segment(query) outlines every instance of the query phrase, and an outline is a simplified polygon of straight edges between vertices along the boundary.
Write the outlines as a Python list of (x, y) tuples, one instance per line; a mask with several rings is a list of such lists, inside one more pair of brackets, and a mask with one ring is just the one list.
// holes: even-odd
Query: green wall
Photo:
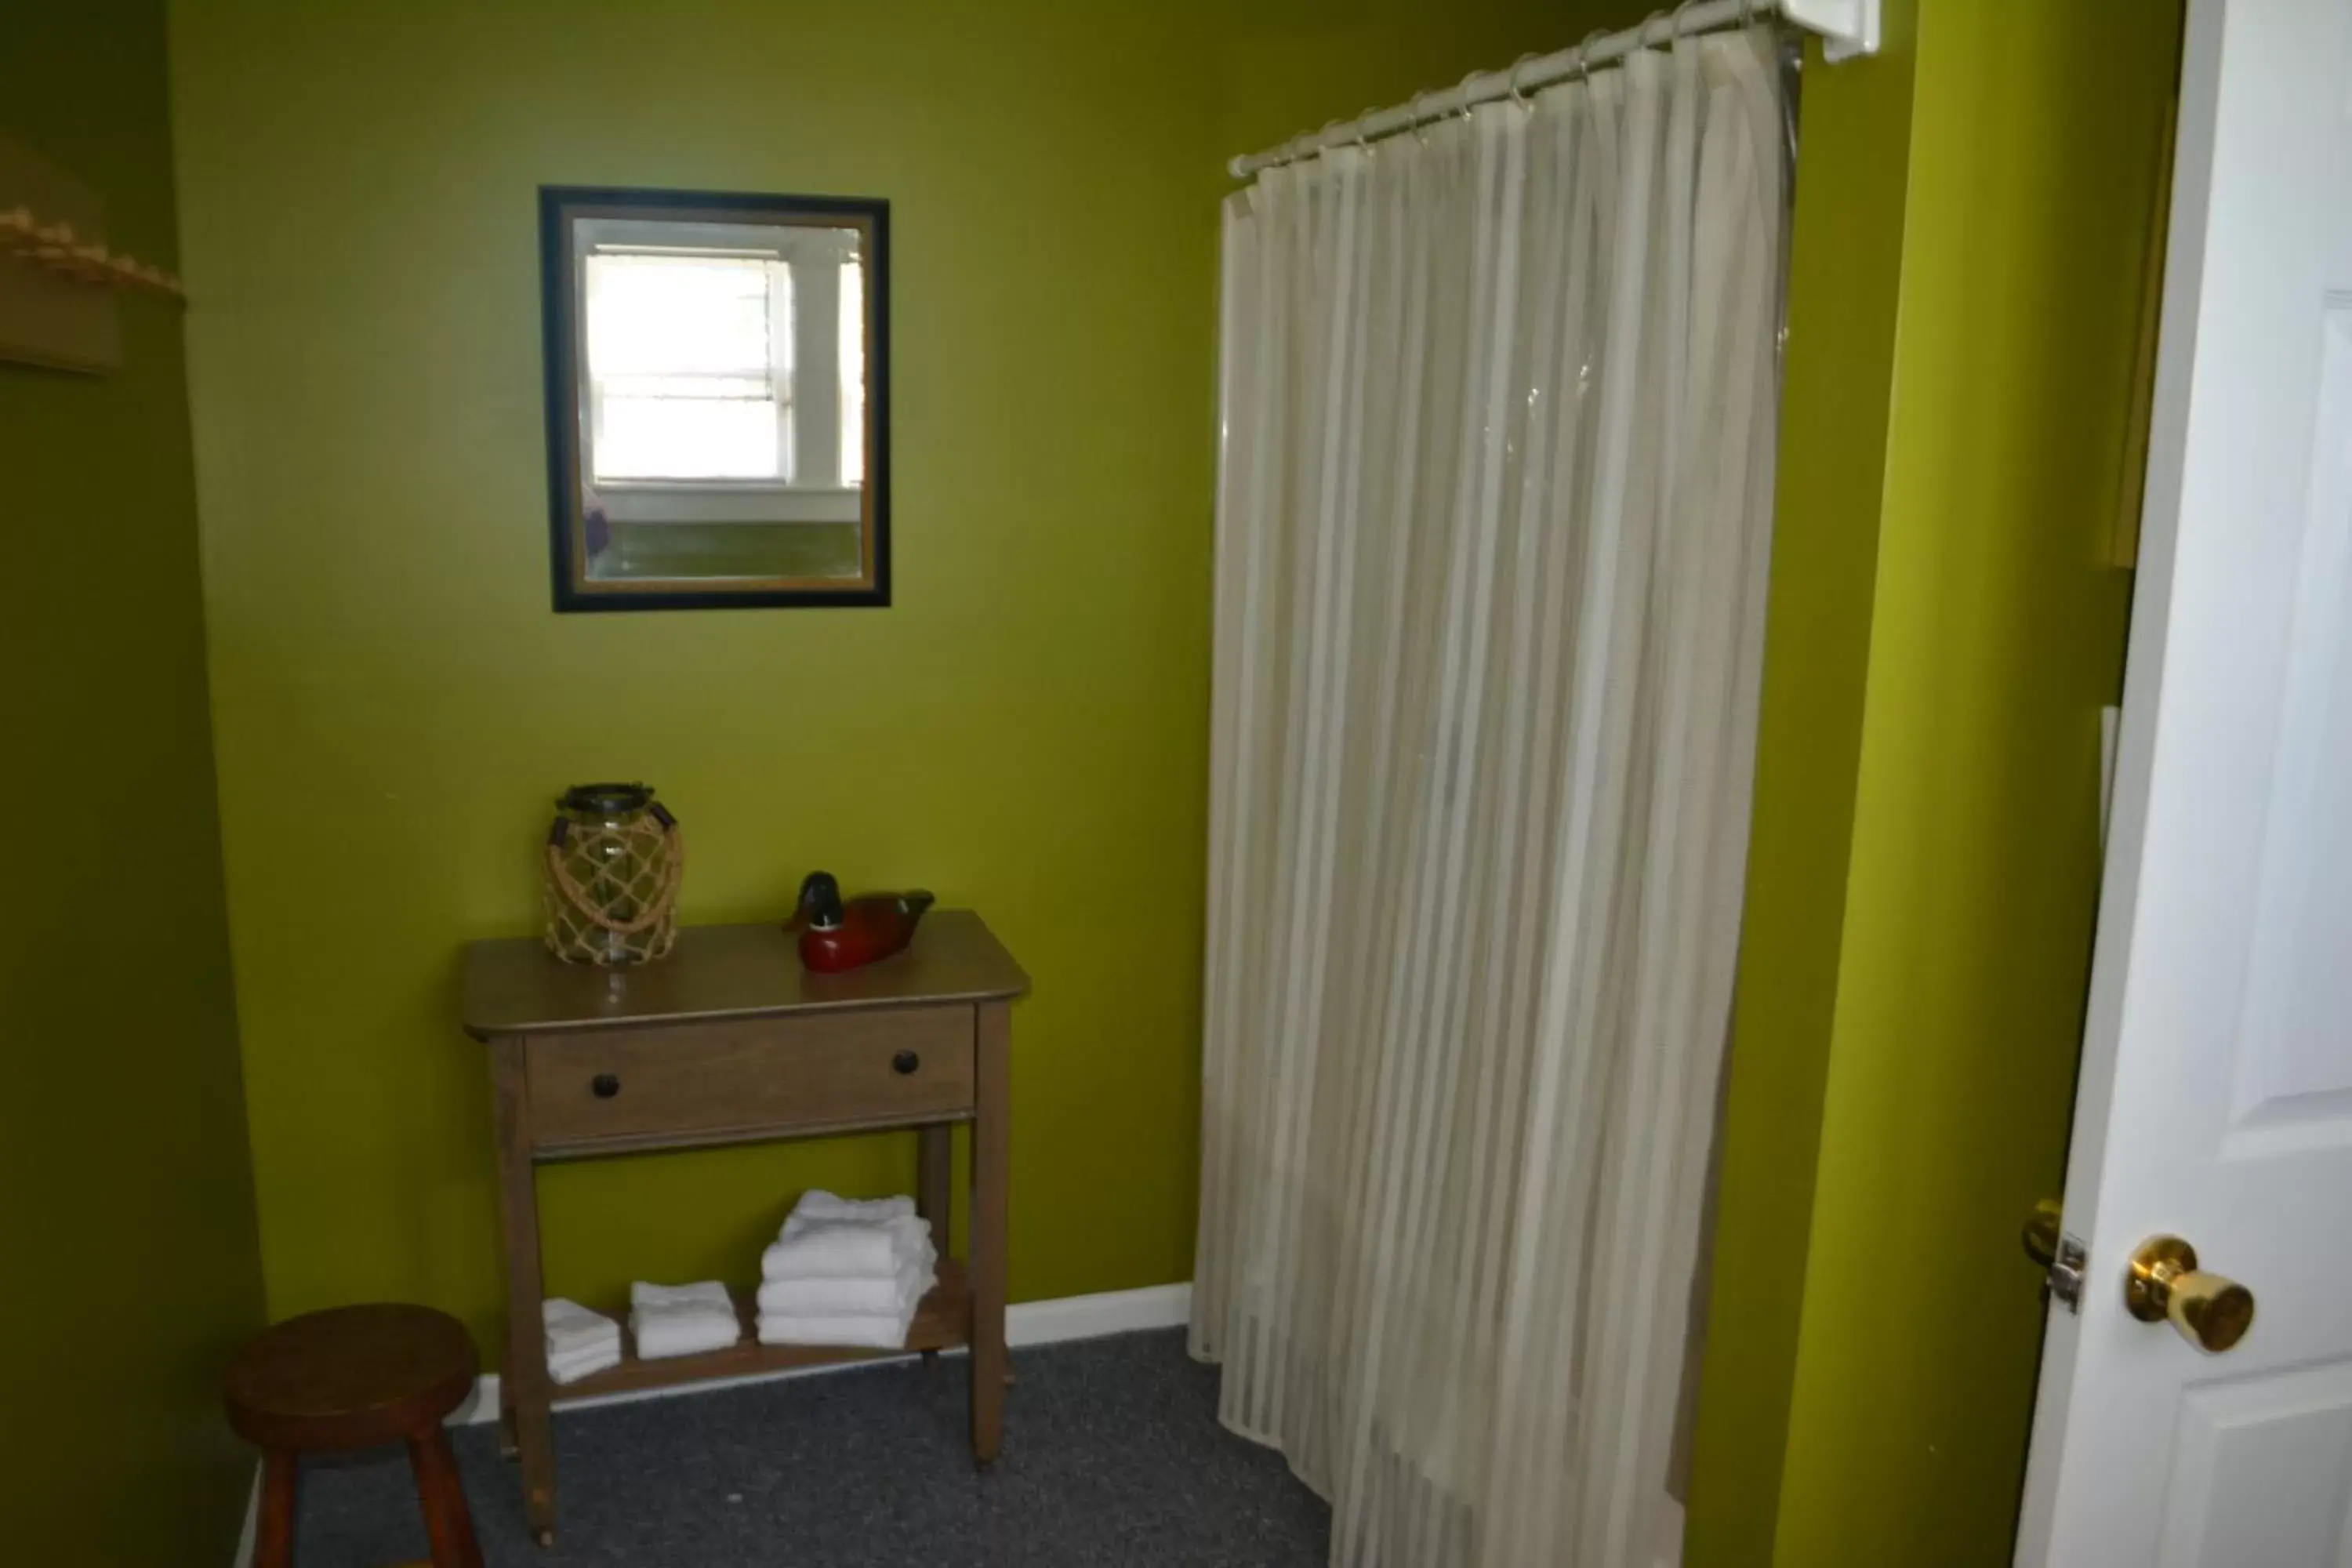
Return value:
[[(635, 6), (427, 0), (400, 8), (194, 0), (174, 11), (173, 53), (225, 838), (264, 1251), (274, 1310), (386, 1295), (445, 1304), (488, 1331), (498, 1319), (488, 1103), (480, 1050), (455, 1028), (457, 954), (465, 940), (534, 928), (536, 843), (556, 791), (583, 778), (646, 777), (680, 814), (691, 848), (683, 907), (691, 921), (778, 918), (803, 870), (825, 865), (853, 886), (921, 884), (982, 911), (1036, 981), (1015, 1016), (1013, 1296), (1045, 1298), (1187, 1279), (1193, 1230), (1213, 424), (1215, 218), (1227, 153), (1566, 32), (1548, 7), (1371, 5), (1336, 28), (1312, 5), (764, 5), (732, 0)], [(534, 189), (543, 182), (875, 194), (893, 202), (894, 607), (554, 616), (547, 605)], [(907, 1187), (909, 1141), (877, 1139), (555, 1166), (542, 1175), (547, 1265), (556, 1290), (605, 1299), (629, 1279), (738, 1274), (800, 1186)], [(1328, 68), (1310, 81), (1262, 68), (1322, 44)]]
[[(102, 378), (0, 363), (0, 451), (10, 563), (0, 576), (0, 733), (6, 736), (0, 812), (11, 825), (0, 937), (0, 1000), (8, 1081), (0, 1107), (0, 1195), (11, 1272), (0, 1298), (0, 1404), (14, 1426), (0, 1489), (10, 1561), (131, 1567), (228, 1561), (252, 1470), (217, 1414), (217, 1372), (262, 1310), (221, 880), (179, 310), (138, 296), (121, 302), (125, 367)], [(93, 0), (12, 11), (0, 48), (0, 130), (96, 188), (107, 201), (110, 243), (171, 266), (175, 249), (163, 6), (142, 0)]]
[[(2123, 452), (2144, 249), (2178, 44), (2178, 9), (2098, 0), (1919, 0), (1909, 47), (1808, 80), (1783, 449), (1782, 536), (1838, 533), (1855, 553), (1832, 569), (1777, 558), (1749, 908), (1689, 1559), (1694, 1567), (1987, 1564), (2009, 1559), (2042, 1318), (2036, 1273), (2018, 1254), (2017, 1229), (2032, 1200), (2059, 1190), (2096, 894), (2099, 709), (2117, 694), (2131, 575), (2105, 563)], [(1863, 664), (1826, 693), (1791, 689), (1866, 634)], [(1853, 273), (1847, 296), (1821, 289), (1832, 246)], [(1867, 170), (1840, 124), (1864, 120), (1877, 146)]]
[(1717, 1228), (1686, 1532), (1686, 1561), (1696, 1568), (1766, 1563), (1780, 1497), (1805, 1277), (1830, 1032), (1837, 1000), (1883, 493), (1906, 205), (1914, 56), (1912, 0), (1892, 0), (1878, 57), (1830, 68), (1812, 47), (1804, 67), (1767, 645), (1740, 968), (1719, 1161)]
[[(765, 918), (820, 860), (858, 882), (922, 881), (987, 911), (1040, 982), (1017, 1016), (1015, 1296), (1151, 1284), (1190, 1270), (1216, 168), (1223, 154), (1584, 30), (1533, 5), (1086, 13), (1034, 2), (978, 14), (894, 4), (792, 17), (722, 0), (629, 15), (547, 5), (333, 11), (247, 0), (181, 7), (173, 31), (220, 777), (258, 1206), (273, 1308), (397, 1294), (495, 1317), (481, 1064), (450, 1024), (457, 944), (532, 923), (531, 843), (551, 792), (586, 775), (647, 775), (688, 820), (691, 918)], [(2005, 1557), (2039, 1315), (2013, 1218), (2056, 1182), (2094, 888), (2096, 708), (2116, 688), (2127, 579), (2095, 558), (2111, 509), (2150, 169), (2172, 38), (2116, 1), (2035, 6), (1895, 0), (1879, 61), (1809, 74), (1766, 720), (1690, 1562), (1978, 1563)], [(25, 836), (6, 998), (23, 1083), (5, 1143), (19, 1255), (73, 1295), (16, 1297), (8, 1405), (61, 1413), (10, 1480), (9, 1519), (87, 1562), (214, 1561), (233, 1531), (245, 1470), (210, 1413), (213, 1370), (260, 1312), (222, 923), (176, 321), (164, 306), (126, 305), (127, 370), (100, 382), (0, 366), (0, 437), (24, 520), (5, 612), (9, 732), (33, 740), (9, 787)], [(898, 604), (892, 611), (552, 617), (544, 605), (531, 189), (545, 181), (877, 192), (895, 201)], [(545, 1181), (554, 1285), (596, 1295), (632, 1277), (731, 1271), (800, 1184), (905, 1185), (908, 1152), (871, 1141), (561, 1167)], [(0, 64), (0, 124), (107, 191), (118, 240), (166, 259), (173, 248), (163, 55), (156, 8), (112, 0), (20, 23)]]

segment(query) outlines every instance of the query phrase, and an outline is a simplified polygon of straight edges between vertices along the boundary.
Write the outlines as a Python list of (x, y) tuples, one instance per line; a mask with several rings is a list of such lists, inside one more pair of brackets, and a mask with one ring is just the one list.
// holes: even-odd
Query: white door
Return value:
[[(2352, 0), (2191, 0), (2183, 66), (2179, 148), (2150, 465), (2109, 849), (2065, 1198), (2065, 1230), (2087, 1245), (2079, 1314), (2052, 1306), (2016, 1562), (2030, 1568), (2352, 1568)], [(2251, 1290), (2254, 1317), (2240, 1343), (2216, 1355), (2126, 1311), (2125, 1283), (2136, 1248), (2159, 1234), (2186, 1238), (2210, 1269)]]

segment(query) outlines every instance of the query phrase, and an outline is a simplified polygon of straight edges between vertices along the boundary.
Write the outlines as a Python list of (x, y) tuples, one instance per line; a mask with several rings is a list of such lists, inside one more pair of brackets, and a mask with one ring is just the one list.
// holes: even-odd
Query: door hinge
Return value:
[(2048, 1268), (2045, 1285), (2050, 1297), (2065, 1307), (2071, 1314), (2079, 1315), (2086, 1271), (2087, 1253), (2085, 1244), (2071, 1235), (2061, 1235), (2056, 1257)]

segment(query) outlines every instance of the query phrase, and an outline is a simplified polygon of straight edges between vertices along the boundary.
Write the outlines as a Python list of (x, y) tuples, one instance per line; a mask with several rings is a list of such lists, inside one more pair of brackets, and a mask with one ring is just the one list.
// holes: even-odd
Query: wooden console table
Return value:
[[(976, 1462), (989, 1464), (999, 1450), (1006, 1368), (1004, 1328), (1008, 1169), (1010, 1002), (1029, 985), (1020, 968), (971, 910), (929, 913), (908, 951), (862, 969), (828, 976), (803, 969), (791, 935), (776, 924), (685, 928), (667, 959), (638, 969), (603, 970), (557, 962), (535, 938), (477, 942), (465, 952), (463, 1026), (490, 1047), (508, 1310), (501, 1418), (510, 1449), (519, 1455), (530, 1521), (541, 1544), (551, 1544), (556, 1504), (551, 1434), (553, 1387), (545, 1364), (536, 1163), (618, 1153), (911, 1128), (918, 1133), (918, 1210), (929, 1220), (941, 1254), (937, 1285), (919, 1307), (906, 1351), (970, 1346), (971, 1437)], [(746, 1341), (715, 1353), (647, 1361), (634, 1358), (562, 1388), (566, 1399), (901, 1352), (757, 1343), (749, 1292), (738, 1294)], [(949, 1258), (952, 1123), (971, 1122), (968, 1260)]]

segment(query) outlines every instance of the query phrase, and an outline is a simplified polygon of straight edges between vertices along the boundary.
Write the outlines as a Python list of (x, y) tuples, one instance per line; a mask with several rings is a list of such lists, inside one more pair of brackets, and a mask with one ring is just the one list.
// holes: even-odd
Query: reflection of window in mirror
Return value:
[(887, 603), (883, 387), (884, 204), (803, 198), (712, 196), (686, 192), (544, 191), (543, 241), (549, 265), (550, 433), (559, 608), (622, 608), (710, 604)]

